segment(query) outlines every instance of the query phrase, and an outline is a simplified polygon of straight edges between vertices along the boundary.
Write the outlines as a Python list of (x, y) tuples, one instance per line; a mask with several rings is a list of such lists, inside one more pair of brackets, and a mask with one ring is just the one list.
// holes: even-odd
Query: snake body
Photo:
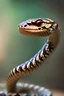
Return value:
[[(18, 25), (18, 29), (20, 33), (31, 36), (49, 36), (48, 40), (47, 41), (44, 45), (34, 57), (33, 57), (29, 60), (22, 64), (21, 64), (14, 68), (13, 69), (9, 74), (8, 78), (7, 79), (7, 87), (8, 93), (13, 93), (10, 95), (13, 96), (12, 94), (14, 93), (18, 93), (20, 94), (22, 92), (22, 88), (25, 89), (29, 89), (30, 93), (31, 91), (31, 90), (36, 93), (40, 94), (40, 92), (42, 96), (52, 96), (50, 91), (49, 90), (44, 88), (45, 87), (36, 86), (32, 84), (32, 85), (27, 84), (23, 83), (21, 84), (16, 82), (20, 79), (20, 78), (30, 73), (36, 69), (44, 63), (44, 62), (47, 58), (56, 48), (59, 42), (60, 38), (60, 30), (59, 26), (55, 21), (48, 18), (37, 18), (33, 19), (30, 19), (23, 22)], [(25, 90), (26, 91), (22, 93), (24, 93), (27, 91)], [(16, 95), (19, 96), (20, 96), (20, 95)]]

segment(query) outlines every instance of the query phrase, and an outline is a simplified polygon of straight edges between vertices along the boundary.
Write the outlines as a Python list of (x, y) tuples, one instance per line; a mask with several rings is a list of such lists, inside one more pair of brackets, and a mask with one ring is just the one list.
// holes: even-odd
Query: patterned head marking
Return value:
[(43, 19), (45, 18), (37, 18), (35, 19), (30, 19), (23, 22), (18, 25), (19, 29), (19, 32), (24, 34), (28, 34), (27, 33), (30, 32), (29, 34), (36, 34), (36, 32), (44, 32), (44, 33), (48, 32), (49, 33), (54, 31), (56, 27), (57, 29), (58, 25), (55, 23), (56, 22), (48, 18)]

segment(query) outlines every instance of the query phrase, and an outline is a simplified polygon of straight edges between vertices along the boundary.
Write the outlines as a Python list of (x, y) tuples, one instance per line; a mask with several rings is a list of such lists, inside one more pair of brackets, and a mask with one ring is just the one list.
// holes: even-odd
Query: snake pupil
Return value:
[(38, 26), (41, 26), (42, 22), (43, 21), (37, 21), (34, 23)]

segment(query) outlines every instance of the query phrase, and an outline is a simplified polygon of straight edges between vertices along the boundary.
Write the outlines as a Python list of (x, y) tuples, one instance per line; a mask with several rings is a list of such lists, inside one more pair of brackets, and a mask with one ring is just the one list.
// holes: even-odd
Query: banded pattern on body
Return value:
[[(30, 36), (49, 36), (49, 38), (45, 44), (44, 45), (39, 51), (37, 54), (35, 54), (35, 56), (31, 58), (30, 60), (26, 61), (25, 63), (21, 64), (14, 68), (13, 68), (13, 70), (9, 73), (8, 79), (7, 79), (7, 90), (8, 90), (8, 93), (7, 96), (9, 96), (10, 93), (11, 93), (11, 96), (16, 96), (16, 95), (15, 95), (17, 93), (17, 96), (22, 96), (20, 95), (21, 93), (25, 93), (26, 92), (25, 96), (27, 93), (32, 93), (33, 90), (33, 93), (42, 95), (42, 96), (52, 96), (51, 92), (49, 90), (39, 86), (35, 86), (35, 85), (24, 84), (24, 83), (19, 85), (17, 82), (22, 77), (26, 75), (29, 74), (43, 64), (45, 60), (47, 59), (48, 56), (55, 50), (59, 42), (59, 39), (60, 39), (60, 28), (59, 28), (59, 25), (54, 21), (48, 18), (44, 18), (42, 19), (42, 18), (30, 19), (23, 22), (18, 25), (18, 29), (20, 33), (22, 33), (22, 34), (30, 35)], [(27, 92), (25, 91), (25, 88), (28, 89)], [(23, 88), (24, 88), (24, 91), (23, 91)], [(12, 93), (15, 93), (15, 94)], [(29, 90), (29, 92), (28, 91)], [(17, 83), (17, 84), (16, 83)], [(47, 90), (47, 91), (46, 91)], [(23, 91), (23, 92), (22, 91)], [(47, 93), (46, 93), (47, 92)], [(38, 96), (39, 96), (39, 95)]]

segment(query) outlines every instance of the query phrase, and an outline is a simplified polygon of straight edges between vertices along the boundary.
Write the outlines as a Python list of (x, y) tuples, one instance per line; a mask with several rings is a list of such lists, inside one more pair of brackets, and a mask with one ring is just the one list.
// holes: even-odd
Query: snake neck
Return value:
[(52, 43), (54, 47), (55, 48), (56, 48), (60, 40), (60, 30), (59, 25), (58, 27), (49, 37), (49, 41), (52, 42)]

